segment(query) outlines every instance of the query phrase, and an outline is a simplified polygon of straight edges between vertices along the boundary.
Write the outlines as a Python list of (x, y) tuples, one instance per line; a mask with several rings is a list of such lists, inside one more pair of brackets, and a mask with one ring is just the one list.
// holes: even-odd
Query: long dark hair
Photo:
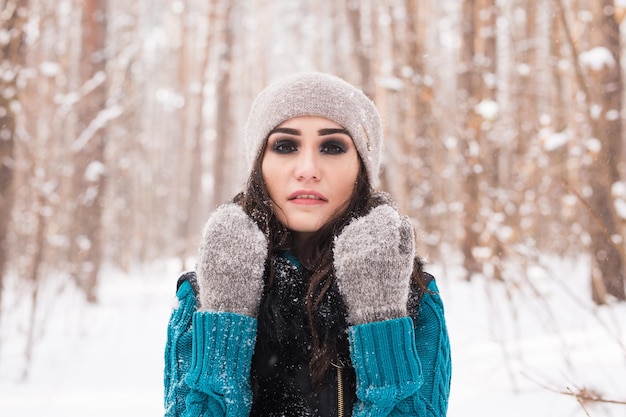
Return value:
[[(277, 250), (291, 250), (310, 276), (306, 293), (306, 313), (310, 330), (311, 352), (309, 367), (312, 387), (317, 390), (321, 387), (332, 364), (347, 358), (339, 358), (337, 343), (339, 329), (321, 325), (318, 308), (335, 282), (335, 273), (333, 265), (333, 240), (352, 219), (366, 215), (371, 209), (382, 204), (392, 204), (387, 194), (374, 192), (364, 165), (359, 157), (360, 167), (352, 194), (347, 204), (317, 231), (311, 234), (307, 239), (296, 246), (291, 231), (279, 222), (272, 207), (271, 200), (262, 173), (262, 162), (267, 140), (257, 156), (245, 190), (234, 198), (234, 202), (242, 206), (245, 212), (253, 219), (268, 238), (268, 259)], [(411, 280), (423, 291), (422, 263), (416, 257)], [(268, 262), (269, 271), (266, 284), (271, 287), (274, 283), (275, 277), (272, 262)]]

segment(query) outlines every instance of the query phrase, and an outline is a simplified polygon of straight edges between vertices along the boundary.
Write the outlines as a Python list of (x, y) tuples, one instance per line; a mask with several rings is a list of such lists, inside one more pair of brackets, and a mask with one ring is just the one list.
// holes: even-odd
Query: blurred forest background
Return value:
[(0, 304), (6, 276), (16, 276), (36, 305), (38, 288), (51, 274), (62, 275), (82, 289), (88, 301), (97, 303), (101, 266), (107, 262), (122, 269), (163, 257), (179, 257), (182, 269), (194, 267), (185, 261), (196, 254), (202, 227), (211, 209), (233, 197), (246, 180), (240, 141), (248, 109), (255, 95), (272, 80), (295, 71), (316, 70), (333, 73), (361, 87), (378, 105), (385, 123), (386, 141), (382, 188), (392, 193), (402, 210), (412, 217), (420, 237), (420, 252), (430, 263), (443, 265), (459, 258), (467, 281), (480, 275), (511, 288), (533, 284), (523, 273), (528, 266), (541, 267), (541, 255), (590, 260), (589, 295), (598, 304), (625, 301), (626, 151), (624, 144), (623, 20), (626, 10), (625, 0), (338, 0), (334, 1), (206, 0), (0, 0)]

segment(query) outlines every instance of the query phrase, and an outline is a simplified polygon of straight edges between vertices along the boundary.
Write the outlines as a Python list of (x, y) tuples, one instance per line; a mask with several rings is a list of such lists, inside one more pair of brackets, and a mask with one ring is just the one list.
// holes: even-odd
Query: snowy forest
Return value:
[[(245, 172), (241, 138), (252, 99), (272, 80), (296, 71), (313, 70), (333, 73), (362, 88), (378, 105), (386, 129), (381, 188), (396, 198), (400, 210), (411, 217), (418, 236), (418, 251), (437, 276), (450, 319), (454, 366), (450, 415), (482, 415), (623, 416), (626, 411), (626, 186), (625, 97), (622, 52), (626, 51), (626, 0), (281, 0), (0, 0), (0, 392), (0, 415), (52, 415), (50, 405), (30, 409), (23, 404), (40, 387), (45, 394), (68, 369), (41, 363), (59, 361), (84, 346), (94, 347), (89, 363), (102, 361), (108, 341), (118, 337), (105, 317), (125, 300), (164, 291), (158, 296), (142, 298), (145, 309), (131, 310), (133, 315), (158, 310), (148, 342), (157, 362), (138, 366), (136, 373), (150, 375), (157, 387), (130, 408), (102, 408), (103, 415), (153, 415), (159, 413), (160, 356), (167, 319), (178, 273), (193, 268), (202, 227), (212, 209), (230, 200), (243, 187)], [(555, 367), (534, 363), (545, 374), (519, 371), (541, 347), (518, 348), (535, 326), (553, 337), (539, 356)], [(117, 317), (111, 322), (128, 338), (151, 317), (147, 314), (139, 320)], [(469, 373), (494, 373), (499, 369), (502, 379), (480, 387)], [(101, 415), (92, 410), (73, 413), (58, 400), (59, 415)], [(94, 320), (107, 341), (91, 339)], [(127, 357), (125, 372), (133, 375), (133, 364)], [(111, 403), (128, 402), (107, 392)], [(68, 385), (67, 391), (81, 392), (85, 387)], [(73, 365), (76, 376), (90, 371)], [(544, 415), (528, 404), (540, 402)], [(85, 405), (103, 400), (86, 396)], [(147, 413), (138, 403), (152, 402)], [(493, 415), (484, 409), (493, 399)]]

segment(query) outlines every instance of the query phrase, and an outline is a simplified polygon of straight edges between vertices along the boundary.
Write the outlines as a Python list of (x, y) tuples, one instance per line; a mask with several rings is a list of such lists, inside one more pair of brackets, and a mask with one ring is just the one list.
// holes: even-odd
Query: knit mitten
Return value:
[(382, 205), (372, 209), (370, 213), (351, 222), (334, 241), (334, 265), (338, 288), (345, 300), (348, 311), (348, 321), (353, 325), (402, 317), (407, 315), (407, 303), (414, 257), (414, 238), (412, 228), (408, 217), (401, 217), (395, 209), (388, 205)]
[(217, 209), (209, 218), (205, 227), (200, 252), (200, 257), (197, 267), (197, 274), (199, 290), (200, 310), (230, 312), (255, 317), (263, 290), (263, 277), (268, 245), (266, 237), (240, 206), (233, 204), (226, 204)]

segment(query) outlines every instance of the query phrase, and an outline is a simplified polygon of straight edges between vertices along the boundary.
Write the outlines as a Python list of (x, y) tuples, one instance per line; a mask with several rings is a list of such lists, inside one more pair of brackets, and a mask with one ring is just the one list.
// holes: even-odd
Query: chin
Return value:
[(323, 226), (325, 222), (320, 219), (310, 220), (305, 221), (301, 219), (297, 219), (290, 222), (288, 222), (285, 226), (295, 233), (303, 233), (308, 234), (316, 232)]
[(304, 233), (308, 234), (316, 232), (321, 228), (321, 226), (301, 225), (296, 225), (293, 227), (288, 227), (292, 232), (297, 233)]

